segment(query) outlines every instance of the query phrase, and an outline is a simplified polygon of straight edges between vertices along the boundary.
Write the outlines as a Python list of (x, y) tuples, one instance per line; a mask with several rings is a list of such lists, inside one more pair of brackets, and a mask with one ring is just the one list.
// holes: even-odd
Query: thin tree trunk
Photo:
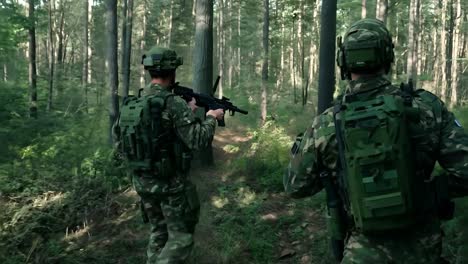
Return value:
[(386, 24), (387, 23), (388, 7), (388, 0), (377, 0), (376, 9), (376, 18), (382, 21)]
[(240, 0), (239, 2), (238, 14), (237, 27), (237, 39), (238, 43), (237, 54), (237, 63), (238, 81), (239, 87), (240, 87), (242, 83), (241, 70), (241, 17), (241, 12), (242, 6)]
[(367, 2), (366, 0), (362, 0), (361, 3), (361, 18), (363, 19), (367, 17), (367, 10), (366, 3), (367, 5), (366, 1)]
[(129, 95), (130, 79), (130, 69), (131, 47), (132, 34), (133, 14), (133, 0), (126, 0), (128, 6), (124, 21), (126, 22), (124, 26), (125, 30), (125, 35), (123, 39), (124, 43), (123, 42), (122, 59), (122, 70), (123, 76), (122, 75), (123, 94), (124, 98)]
[[(232, 83), (233, 67), (233, 63), (232, 59), (234, 58), (233, 54), (233, 50), (232, 45), (233, 47), (232, 38), (233, 40), (232, 34), (233, 36), (232, 24), (228, 23), (229, 28), (228, 31), (228, 39), (229, 39), (227, 47), (228, 46), (227, 56), (228, 60), (227, 61), (229, 65), (228, 68), (228, 88), (232, 90)], [(227, 20), (231, 22), (232, 21), (233, 13), (233, 5), (231, 1), (227, 1), (227, 7), (228, 13), (227, 11), (228, 16)]]
[(284, 83), (285, 60), (285, 38), (286, 40), (285, 33), (285, 20), (283, 10), (284, 12), (284, 3), (281, 9), (281, 16), (280, 20), (281, 26), (281, 46), (280, 51), (281, 49), (280, 62), (280, 67), (279, 76), (277, 79), (276, 86), (276, 93), (279, 94)]
[[(224, 43), (225, 39), (224, 28), (224, 14), (225, 10), (224, 5), (224, 0), (219, 0), (219, 6), (218, 29), (218, 56), (219, 62), (218, 67), (219, 67), (218, 71), (220, 76), (223, 77), (224, 73), (224, 47), (225, 49)], [(223, 79), (220, 80), (218, 88), (219, 98), (222, 98), (223, 94)]]
[(88, 112), (88, 68), (89, 52), (88, 54), (89, 48), (89, 0), (84, 0), (84, 18), (83, 23), (84, 21), (83, 42), (83, 58), (82, 81), (82, 87), (84, 94), (84, 108), (87, 114)]
[[(92, 33), (92, 27), (90, 28), (88, 28), (88, 61), (87, 59), (88, 67), (87, 65), (88, 71), (87, 70), (88, 78), (87, 76), (88, 85), (92, 83), (92, 75), (93, 71), (92, 64), (92, 59), (91, 59), (93, 55), (92, 52), (92, 40), (90, 37)], [(93, 5), (89, 5), (88, 3), (88, 27), (92, 23), (93, 15)]]
[(457, 0), (456, 4), (456, 12), (454, 24), (453, 42), (452, 63), (451, 71), (452, 75), (451, 77), (452, 85), (451, 105), (454, 106), (458, 104), (459, 94), (458, 75), (459, 69), (458, 71), (459, 46), (461, 35), (461, 28), (463, 17), (462, 15), (461, 0)]
[(29, 116), (33, 118), (37, 118), (37, 81), (36, 58), (36, 50), (35, 15), (35, 10), (34, 6), (35, 2), (34, 0), (28, 0), (28, 6), (29, 10), (28, 11), (29, 27), (28, 31), (29, 37), (29, 81), (30, 90), (29, 111)]
[(261, 123), (262, 127), (265, 124), (267, 115), (267, 97), (268, 75), (268, 67), (269, 61), (268, 63), (269, 51), (269, 0), (264, 0), (264, 16), (263, 23), (264, 21), (263, 28), (263, 53), (262, 74), (262, 78), (261, 109)]
[[(446, 65), (447, 87), (447, 92), (448, 90), (447, 96), (448, 96), (447, 100), (448, 100), (452, 99), (451, 94), (454, 90), (453, 91), (452, 74), (452, 62), (451, 62), (453, 51), (453, 36), (455, 17), (454, 18), (453, 0), (450, 0), (449, 4), (448, 2), (448, 9), (450, 16), (448, 23), (448, 28), (447, 49), (447, 55), (446, 53), (447, 61)], [(452, 104), (451, 100), (447, 103), (452, 106)]]
[[(145, 50), (146, 46), (147, 28), (147, 1), (145, 0), (143, 2), (143, 14), (142, 29), (141, 33), (140, 52), (142, 55)], [(140, 87), (145, 87), (146, 83), (145, 76), (145, 71), (143, 67), (141, 67), (140, 74)]]
[(168, 30), (169, 30), (168, 34), (168, 38), (167, 45), (170, 47), (172, 47), (173, 43), (171, 42), (175, 41), (173, 39), (174, 30), (173, 29), (174, 20), (173, 22), (174, 17), (173, 19), (174, 0), (170, 0), (170, 6), (169, 11), (170, 13), (168, 21), (169, 21), (169, 26)]
[(64, 56), (63, 57), (64, 47), (64, 15), (65, 11), (64, 9), (64, 5), (63, 1), (60, 1), (60, 21), (59, 30), (57, 33), (58, 39), (57, 58), (57, 63), (60, 65), (62, 65)]
[[(106, 20), (107, 42), (107, 51), (106, 62), (108, 73), (108, 81), (110, 96), (109, 114), (110, 128), (115, 122), (117, 118), (119, 110), (118, 87), (118, 76), (117, 41), (117, 0), (106, 0)], [(112, 133), (111, 128), (109, 131), (110, 140), (112, 143)]]
[(49, 81), (48, 94), (47, 107), (47, 111), (51, 111), (52, 107), (53, 92), (54, 84), (54, 76), (55, 60), (54, 56), (55, 56), (55, 46), (53, 26), (52, 17), (53, 0), (49, 0), (48, 7), (48, 11), (49, 25), (48, 29), (49, 43), (50, 41), (49, 48), (50, 46), (49, 55)]
[(7, 62), (3, 63), (3, 81), (6, 82), (8, 81), (8, 72), (7, 63), (5, 63)]
[(406, 72), (408, 77), (414, 81), (415, 81), (416, 73), (416, 67), (415, 54), (416, 52), (415, 47), (416, 49), (415, 40), (415, 30), (416, 16), (416, 12), (415, 12), (417, 4), (417, 0), (410, 0), (409, 16), (408, 31), (408, 43)]
[(445, 0), (439, 0), (442, 1), (441, 18), (442, 16), (441, 33), (440, 44), (441, 50), (440, 54), (442, 62), (441, 65), (441, 96), (444, 101), (447, 99), (447, 91), (448, 87), (447, 82), (447, 75), (446, 71), (447, 65), (447, 50), (446, 46), (447, 42), (447, 31), (446, 33), (447, 21), (446, 22), (447, 16), (446, 17), (447, 8), (447, 1)]

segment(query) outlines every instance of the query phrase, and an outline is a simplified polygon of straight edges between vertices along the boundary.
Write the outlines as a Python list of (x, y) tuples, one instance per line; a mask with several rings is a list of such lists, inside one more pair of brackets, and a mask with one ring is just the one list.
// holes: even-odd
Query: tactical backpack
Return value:
[(167, 130), (167, 125), (165, 125), (162, 117), (162, 113), (166, 107), (167, 99), (174, 94), (169, 94), (165, 96), (157, 95), (151, 95), (140, 97), (132, 96), (127, 98), (124, 102), (121, 108), (120, 117), (118, 122), (120, 133), (121, 151), (126, 159), (130, 169), (135, 171), (140, 170), (152, 170), (158, 175), (165, 177), (165, 172), (168, 168), (170, 150), (169, 145), (173, 141), (171, 138), (172, 132)]
[(354, 221), (355, 227), (363, 232), (375, 232), (408, 227), (414, 224), (415, 207), (412, 188), (415, 174), (414, 163), (410, 138), (408, 131), (408, 116), (404, 97), (392, 95), (381, 95), (365, 101), (353, 100), (352, 96), (346, 96), (340, 103), (335, 106), (334, 115), (335, 126), (340, 155), (339, 163), (344, 171), (340, 188), (345, 194), (346, 199), (345, 203), (351, 212)]

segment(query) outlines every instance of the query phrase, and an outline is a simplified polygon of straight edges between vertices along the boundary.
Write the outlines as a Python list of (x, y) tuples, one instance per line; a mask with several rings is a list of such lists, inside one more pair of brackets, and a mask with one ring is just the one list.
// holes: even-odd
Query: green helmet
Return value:
[(343, 42), (341, 42), (341, 36), (338, 40), (338, 46), (337, 63), (341, 70), (341, 75), (342, 79), (350, 79), (350, 72), (362, 73), (371, 72), (383, 68), (387, 74), (390, 70), (390, 66), (394, 59), (393, 44), (391, 35), (383, 22), (376, 19), (363, 19), (354, 23), (346, 33)]
[(146, 70), (166, 71), (167, 70), (176, 70), (178, 66), (183, 65), (183, 60), (181, 57), (177, 57), (176, 51), (166, 48), (162, 47), (154, 47), (151, 49), (142, 56), (142, 64)]

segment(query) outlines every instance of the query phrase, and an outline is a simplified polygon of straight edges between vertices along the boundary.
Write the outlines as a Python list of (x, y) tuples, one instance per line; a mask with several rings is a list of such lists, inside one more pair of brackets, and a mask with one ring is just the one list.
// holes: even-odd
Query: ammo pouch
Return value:
[(176, 142), (174, 145), (174, 151), (176, 162), (176, 170), (179, 172), (186, 173), (190, 170), (192, 157), (192, 153), (180, 142)]

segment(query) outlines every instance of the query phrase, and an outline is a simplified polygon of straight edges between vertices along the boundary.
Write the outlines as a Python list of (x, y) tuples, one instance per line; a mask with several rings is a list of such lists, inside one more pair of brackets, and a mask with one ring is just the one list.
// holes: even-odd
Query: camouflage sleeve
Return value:
[(182, 140), (189, 149), (194, 150), (207, 146), (212, 140), (215, 132), (216, 120), (213, 116), (209, 116), (203, 121), (197, 119), (188, 105), (182, 98), (176, 96), (168, 98), (168, 107), (170, 110), (171, 116), (177, 136)]
[(317, 163), (313, 133), (313, 129), (309, 128), (303, 135), (299, 135), (291, 150), (291, 159), (283, 180), (285, 191), (294, 198), (300, 198), (313, 195), (318, 192), (323, 188), (320, 180), (318, 176)]
[(453, 113), (449, 112), (439, 99), (439, 103), (441, 106), (441, 120), (442, 118), (440, 134), (441, 137), (440, 142), (440, 148), (438, 160), (439, 164), (448, 172), (449, 176), (450, 192), (454, 194), (454, 196), (468, 196), (468, 136), (457, 120), (455, 118)]

